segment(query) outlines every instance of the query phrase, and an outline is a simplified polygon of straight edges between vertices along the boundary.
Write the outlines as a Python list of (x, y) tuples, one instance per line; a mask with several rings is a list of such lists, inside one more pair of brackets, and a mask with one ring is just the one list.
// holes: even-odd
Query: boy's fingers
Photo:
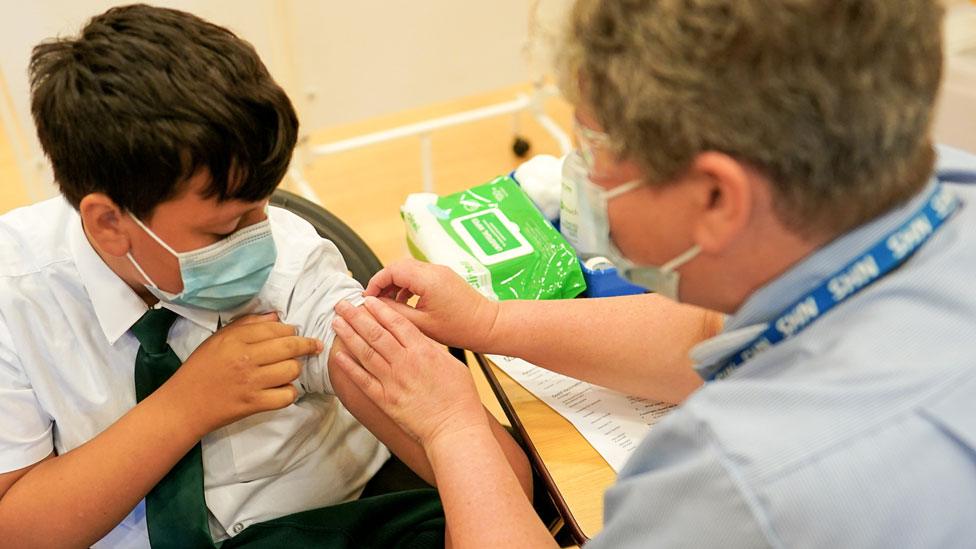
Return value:
[(259, 400), (262, 409), (267, 410), (272, 410), (284, 408), (294, 403), (298, 396), (298, 389), (289, 383), (281, 386), (262, 390), (260, 393)]
[(289, 359), (260, 367), (254, 374), (254, 382), (261, 388), (272, 388), (282, 386), (290, 383), (299, 377), (303, 366), (299, 360)]
[(268, 341), (264, 341), (254, 345), (249, 351), (253, 363), (260, 365), (268, 365), (278, 362), (310, 355), (315, 355), (322, 352), (324, 345), (322, 341), (315, 338), (310, 338), (302, 336), (291, 335), (283, 337), (279, 337)]
[(262, 322), (276, 322), (279, 318), (277, 312), (271, 312), (269, 313), (245, 315), (228, 324), (227, 326), (240, 326)]
[[(255, 322), (239, 326), (235, 326), (236, 334), (244, 343), (257, 343), (271, 339), (296, 335), (297, 329), (295, 326), (278, 322)], [(227, 328), (231, 328), (230, 324)]]

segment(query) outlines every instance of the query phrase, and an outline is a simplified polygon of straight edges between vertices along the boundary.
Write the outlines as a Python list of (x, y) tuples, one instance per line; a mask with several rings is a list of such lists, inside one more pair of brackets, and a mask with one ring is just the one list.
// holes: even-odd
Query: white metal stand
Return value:
[(423, 178), (423, 191), (434, 192), (434, 178), (430, 135), (434, 132), (442, 129), (509, 114), (513, 115), (513, 132), (517, 138), (519, 131), (518, 114), (528, 110), (539, 123), (557, 142), (564, 155), (572, 149), (571, 138), (545, 113), (544, 103), (547, 98), (559, 94), (555, 86), (536, 84), (531, 95), (520, 94), (510, 101), (362, 135), (338, 141), (314, 146), (300, 145), (296, 150), (289, 173), (292, 189), (312, 201), (322, 203), (304, 176), (304, 169), (308, 162), (316, 157), (329, 155), (403, 138), (420, 136), (420, 161)]

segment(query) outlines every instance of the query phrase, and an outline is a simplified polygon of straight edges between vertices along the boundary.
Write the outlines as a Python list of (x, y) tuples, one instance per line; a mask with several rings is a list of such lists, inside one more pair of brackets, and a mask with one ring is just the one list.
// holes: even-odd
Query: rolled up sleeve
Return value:
[(310, 393), (334, 394), (328, 370), (328, 358), (335, 339), (332, 323), (335, 317), (335, 305), (343, 299), (357, 306), (363, 303), (362, 286), (349, 275), (343, 258), (333, 243), (323, 239), (310, 256), (295, 285), (286, 318), (286, 322), (299, 326), (302, 335), (321, 339), (324, 344), (324, 351), (317, 356), (308, 358), (299, 380), (302, 389)]

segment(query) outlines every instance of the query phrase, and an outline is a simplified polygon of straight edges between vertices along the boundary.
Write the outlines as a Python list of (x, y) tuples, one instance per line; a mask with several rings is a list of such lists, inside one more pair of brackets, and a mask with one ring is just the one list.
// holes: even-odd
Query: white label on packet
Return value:
[(429, 262), (447, 266), (464, 279), (474, 288), (490, 299), (497, 300), (497, 296), (493, 291), (491, 275), (487, 268), (464, 250), (448, 235), (430, 208), (432, 205), (436, 206), (438, 195), (431, 193), (415, 193), (408, 196), (401, 210), (404, 217), (408, 239), (422, 252)]
[(476, 259), (484, 265), (491, 265), (533, 253), (534, 248), (522, 234), (518, 226), (513, 222), (498, 208), (491, 208), (482, 211), (460, 217), (451, 221), (451, 226), (472, 252)]

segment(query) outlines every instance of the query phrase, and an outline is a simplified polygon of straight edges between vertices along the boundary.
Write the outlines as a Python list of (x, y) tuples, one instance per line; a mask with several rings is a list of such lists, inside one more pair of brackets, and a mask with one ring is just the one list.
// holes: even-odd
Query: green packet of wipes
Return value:
[(406, 227), (408, 248), (417, 259), (449, 266), (483, 294), (493, 299), (558, 299), (575, 297), (586, 287), (575, 251), (543, 216), (516, 182), (508, 176), (501, 176), (487, 183), (456, 194), (440, 197), (431, 193), (410, 194), (400, 211)]

